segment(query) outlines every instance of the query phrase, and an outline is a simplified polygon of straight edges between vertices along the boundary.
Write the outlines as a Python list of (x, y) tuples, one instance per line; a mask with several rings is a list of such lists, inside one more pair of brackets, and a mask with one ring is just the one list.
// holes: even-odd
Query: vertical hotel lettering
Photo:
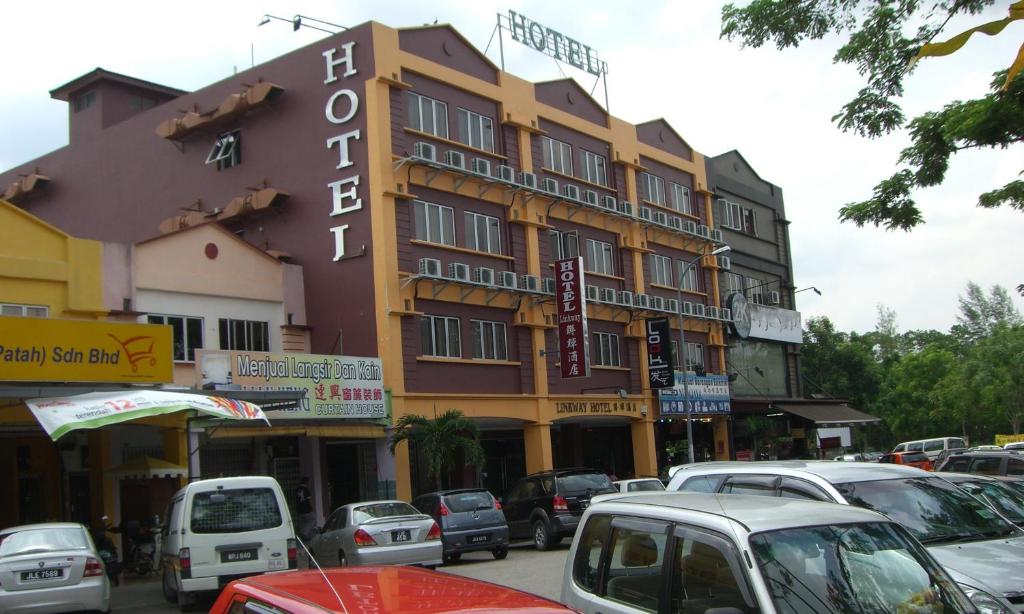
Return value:
[[(332, 196), (332, 208), (330, 214), (333, 223), (336, 218), (361, 209), (362, 201), (358, 193), (360, 178), (358, 174), (354, 174), (327, 184)], [(343, 88), (335, 91), (328, 99), (324, 110), (327, 121), (342, 128), (355, 117), (359, 109), (359, 97), (352, 89)], [(354, 64), (353, 50), (356, 42), (348, 42), (340, 47), (341, 55), (335, 57), (339, 50), (333, 48), (322, 53), (326, 64), (326, 77), (323, 84), (328, 85), (338, 80), (337, 68), (344, 67), (340, 77), (346, 79), (357, 74)], [(350, 142), (361, 138), (360, 129), (354, 129), (326, 139), (327, 150), (337, 147), (339, 159), (336, 169), (345, 169), (353, 165), (349, 148)], [(334, 252), (333, 261), (338, 261), (345, 257), (345, 231), (349, 228), (349, 224), (337, 224), (330, 228), (334, 240)]]

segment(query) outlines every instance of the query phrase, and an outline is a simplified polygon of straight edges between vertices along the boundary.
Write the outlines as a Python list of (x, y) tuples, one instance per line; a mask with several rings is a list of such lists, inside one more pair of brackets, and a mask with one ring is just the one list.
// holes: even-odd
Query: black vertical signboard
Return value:
[(651, 389), (674, 388), (674, 373), (671, 346), (671, 329), (667, 318), (645, 320), (647, 344), (649, 383)]

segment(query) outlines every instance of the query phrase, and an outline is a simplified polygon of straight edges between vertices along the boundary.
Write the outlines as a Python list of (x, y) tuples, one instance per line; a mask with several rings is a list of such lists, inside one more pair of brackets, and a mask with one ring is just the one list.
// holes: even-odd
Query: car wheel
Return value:
[(445, 553), (443, 556), (443, 560), (445, 564), (453, 563), (459, 561), (461, 558), (461, 553), (454, 552), (452, 553)]
[(506, 558), (508, 554), (508, 548), (504, 547), (500, 547), (492, 551), (493, 558), (497, 560), (502, 560)]
[(537, 550), (541, 551), (545, 551), (551, 548), (553, 544), (551, 535), (546, 523), (543, 519), (534, 521), (533, 530), (534, 543)]
[(177, 603), (177, 591), (173, 584), (173, 572), (165, 567), (163, 575), (162, 589), (165, 599), (170, 603)]

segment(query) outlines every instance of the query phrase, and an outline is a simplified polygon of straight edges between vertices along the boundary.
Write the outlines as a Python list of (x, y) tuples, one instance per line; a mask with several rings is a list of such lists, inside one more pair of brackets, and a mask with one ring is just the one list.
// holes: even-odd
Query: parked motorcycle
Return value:
[(114, 586), (118, 586), (121, 569), (121, 564), (118, 558), (118, 552), (112, 541), (104, 534), (102, 538), (97, 540), (97, 550), (104, 564), (107, 576)]

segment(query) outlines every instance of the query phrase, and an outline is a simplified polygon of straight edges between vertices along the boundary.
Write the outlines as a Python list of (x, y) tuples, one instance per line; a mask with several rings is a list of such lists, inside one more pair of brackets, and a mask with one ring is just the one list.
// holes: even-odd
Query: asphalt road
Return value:
[[(464, 555), (460, 561), (438, 568), (439, 571), (487, 581), (526, 591), (555, 600), (559, 600), (565, 563), (570, 540), (565, 540), (558, 547), (546, 552), (537, 552), (530, 543), (513, 544), (506, 560), (495, 560), (489, 552), (472, 553)], [(177, 606), (167, 603), (162, 596), (160, 582), (157, 577), (135, 578), (129, 576), (123, 579), (120, 586), (112, 588), (111, 611), (116, 614), (169, 614), (178, 612)], [(205, 606), (213, 605), (211, 599)]]

